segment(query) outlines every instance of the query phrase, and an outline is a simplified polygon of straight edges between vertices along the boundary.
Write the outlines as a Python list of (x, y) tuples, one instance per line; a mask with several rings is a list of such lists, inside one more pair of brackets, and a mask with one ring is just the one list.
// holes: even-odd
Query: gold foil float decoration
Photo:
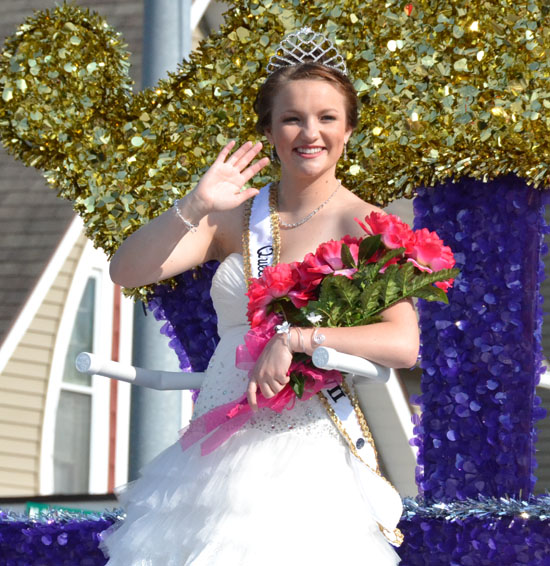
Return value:
[[(413, 197), (416, 186), (434, 186), (449, 178), (472, 177), (486, 181), (512, 172), (539, 188), (547, 188), (550, 172), (550, 28), (547, 24), (550, 8), (546, 2), (472, 1), (365, 2), (355, 1), (311, 3), (297, 0), (256, 2), (241, 0), (234, 2), (220, 31), (204, 39), (190, 58), (158, 85), (132, 96), (124, 40), (97, 15), (69, 4), (31, 16), (5, 44), (0, 60), (0, 134), (7, 149), (30, 166), (40, 168), (61, 197), (72, 200), (76, 211), (83, 217), (89, 237), (110, 256), (124, 238), (142, 224), (171, 206), (174, 200), (191, 189), (228, 139), (257, 139), (252, 104), (270, 56), (285, 34), (307, 25), (327, 35), (341, 50), (361, 100), (360, 123), (348, 146), (348, 161), (342, 162), (338, 173), (344, 185), (366, 200), (383, 205), (399, 197)], [(277, 177), (277, 167), (273, 166), (254, 181), (257, 187)]]

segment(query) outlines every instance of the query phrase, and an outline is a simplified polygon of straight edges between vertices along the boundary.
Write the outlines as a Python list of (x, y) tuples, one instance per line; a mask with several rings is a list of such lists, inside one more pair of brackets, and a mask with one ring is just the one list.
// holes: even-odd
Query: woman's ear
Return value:
[(348, 143), (351, 136), (353, 132), (353, 128), (349, 127), (346, 132), (345, 135), (345, 143)]
[(264, 134), (270, 144), (273, 145), (273, 139), (270, 128), (266, 128), (264, 131)]

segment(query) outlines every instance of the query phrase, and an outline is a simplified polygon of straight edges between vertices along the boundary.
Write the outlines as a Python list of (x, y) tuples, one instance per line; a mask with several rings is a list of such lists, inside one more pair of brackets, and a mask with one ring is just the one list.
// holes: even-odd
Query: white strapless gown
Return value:
[[(198, 443), (184, 452), (177, 442), (163, 452), (142, 470), (142, 476), (121, 490), (120, 500), (127, 513), (125, 521), (104, 533), (102, 547), (109, 556), (108, 566), (391, 566), (399, 562), (398, 556), (382, 535), (363, 502), (350, 463), (350, 454), (318, 399), (314, 397), (306, 402), (298, 402), (293, 410), (279, 415), (268, 409), (260, 410), (247, 425), (212, 453), (202, 457)], [(241, 254), (231, 254), (219, 267), (213, 280), (212, 297), (217, 314), (220, 341), (208, 368), (206, 378), (195, 407), (195, 417), (241, 396), (247, 388), (247, 373), (235, 368), (235, 352), (248, 328), (246, 317), (247, 301)]]

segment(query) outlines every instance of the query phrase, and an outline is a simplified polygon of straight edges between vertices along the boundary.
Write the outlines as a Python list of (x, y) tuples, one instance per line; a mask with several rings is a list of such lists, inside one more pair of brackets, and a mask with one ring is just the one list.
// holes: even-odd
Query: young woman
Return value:
[[(142, 477), (129, 487), (121, 499), (127, 510), (127, 520), (104, 538), (110, 565), (168, 565), (221, 566), (371, 564), (383, 566), (399, 562), (360, 494), (360, 487), (351, 469), (349, 450), (316, 396), (280, 414), (267, 409), (258, 410), (251, 421), (216, 450), (204, 457), (196, 445), (185, 451), (176, 443), (145, 468)], [(266, 157), (255, 161), (263, 144), (246, 142), (237, 149), (234, 141), (226, 146), (195, 188), (170, 209), (124, 241), (111, 262), (112, 280), (129, 288), (163, 280), (214, 258), (222, 262), (213, 280), (212, 295), (219, 320), (220, 340), (196, 404), (194, 419), (246, 393), (254, 409), (258, 390), (268, 399), (278, 394), (289, 380), (287, 373), (293, 352), (311, 353), (315, 345), (310, 329), (290, 329), (289, 334), (277, 333), (263, 351), (251, 375), (235, 367), (235, 351), (247, 330), (243, 239), (246, 202), (260, 192), (245, 186), (269, 161)], [(278, 185), (262, 189), (276, 191), (280, 233), (280, 262), (298, 261), (324, 241), (364, 235), (355, 220), (377, 209), (348, 191), (336, 177), (336, 166), (357, 123), (357, 97), (348, 76), (322, 59), (315, 62), (301, 56), (297, 61), (275, 70), (261, 87), (255, 106), (258, 116), (257, 129), (266, 136), (281, 164)], [(380, 323), (363, 327), (322, 329), (325, 345), (391, 367), (410, 367), (415, 363), (418, 350), (417, 318), (411, 303), (405, 300), (386, 310)]]

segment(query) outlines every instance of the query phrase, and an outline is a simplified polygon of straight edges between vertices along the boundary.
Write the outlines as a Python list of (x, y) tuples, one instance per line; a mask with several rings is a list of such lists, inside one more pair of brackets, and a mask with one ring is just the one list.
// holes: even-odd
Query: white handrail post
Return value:
[(381, 383), (385, 383), (389, 380), (391, 373), (390, 368), (385, 367), (360, 357), (347, 354), (338, 351), (332, 348), (324, 347), (317, 347), (313, 353), (312, 360), (315, 366), (321, 369), (335, 369), (340, 371), (369, 379)]

